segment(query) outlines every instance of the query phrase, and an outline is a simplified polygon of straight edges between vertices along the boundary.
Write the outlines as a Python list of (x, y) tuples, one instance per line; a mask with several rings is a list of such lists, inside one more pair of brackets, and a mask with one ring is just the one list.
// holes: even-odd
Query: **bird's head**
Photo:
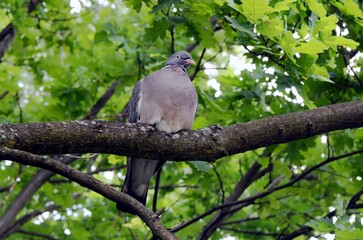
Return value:
[(180, 65), (184, 67), (186, 70), (190, 65), (194, 65), (195, 63), (189, 53), (185, 51), (180, 51), (171, 55), (168, 60), (166, 64), (167, 65)]

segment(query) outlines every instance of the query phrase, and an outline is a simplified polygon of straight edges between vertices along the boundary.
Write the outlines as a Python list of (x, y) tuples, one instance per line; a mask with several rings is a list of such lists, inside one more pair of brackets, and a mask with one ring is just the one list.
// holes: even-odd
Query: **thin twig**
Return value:
[(10, 91), (6, 91), (1, 94), (0, 95), (0, 100), (1, 100), (6, 97), (7, 94), (8, 96), (9, 92)]
[(221, 227), (221, 229), (229, 231), (232, 231), (238, 233), (246, 234), (250, 235), (265, 236), (271, 236), (275, 237), (280, 235), (279, 234), (273, 233), (267, 233), (254, 231), (242, 230), (231, 228), (225, 227)]
[(201, 69), (201, 63), (203, 58), (206, 51), (206, 49), (205, 47), (202, 51), (202, 52), (197, 63), (196, 68), (192, 75), (190, 77), (191, 81), (193, 81), (197, 74)]
[(212, 164), (212, 168), (217, 177), (220, 187), (220, 190), (222, 194), (221, 201), (222, 204), (225, 200), (225, 193), (222, 180), (219, 173), (216, 168), (214, 164)]
[(20, 102), (19, 92), (17, 91), (15, 95), (17, 104), (19, 109), (19, 122), (22, 123), (23, 123), (23, 113), (22, 108)]
[(161, 167), (158, 171), (155, 178), (155, 184), (153, 200), (152, 208), (153, 212), (156, 212), (157, 210), (157, 204), (159, 188), (160, 182), (161, 174), (163, 167)]
[(7, 194), (3, 197), (3, 199), (0, 205), (0, 210), (4, 207), (6, 203), (14, 189), (17, 184), (18, 181), (17, 181), (21, 174), (23, 169), (23, 165), (20, 165), (19, 163), (19, 170), (17, 174), (14, 178), (12, 182), (8, 188), (7, 190)]
[(35, 237), (37, 237), (50, 240), (57, 240), (57, 238), (52, 237), (48, 235), (39, 233), (33, 231), (29, 231), (22, 229), (18, 230), (17, 233), (20, 233), (26, 235), (32, 236), (32, 238)]

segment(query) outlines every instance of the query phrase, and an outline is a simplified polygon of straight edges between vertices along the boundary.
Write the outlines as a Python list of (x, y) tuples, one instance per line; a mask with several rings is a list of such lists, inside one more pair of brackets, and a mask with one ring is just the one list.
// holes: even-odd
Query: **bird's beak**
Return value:
[(186, 62), (190, 65), (195, 65), (195, 61), (192, 59), (186, 59)]

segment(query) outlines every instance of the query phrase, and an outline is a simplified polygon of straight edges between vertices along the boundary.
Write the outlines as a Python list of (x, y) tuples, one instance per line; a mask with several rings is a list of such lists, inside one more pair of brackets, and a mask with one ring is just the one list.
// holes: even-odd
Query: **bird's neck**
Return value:
[(180, 67), (186, 74), (187, 72), (187, 71), (185, 67), (179, 64), (166, 64), (164, 68), (169, 67), (175, 68), (176, 67)]

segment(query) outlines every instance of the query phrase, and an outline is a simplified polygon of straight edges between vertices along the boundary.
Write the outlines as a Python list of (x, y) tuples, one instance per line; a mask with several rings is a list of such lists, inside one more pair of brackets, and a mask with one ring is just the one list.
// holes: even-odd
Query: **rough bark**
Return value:
[(363, 101), (331, 105), (304, 111), (266, 118), (246, 123), (228, 126), (222, 128), (215, 125), (195, 131), (186, 131), (170, 134), (158, 131), (153, 126), (142, 124), (128, 124), (97, 121), (73, 121), (44, 123), (12, 124), (0, 125), (0, 147), (5, 147), (22, 150), (38, 154), (81, 153), (95, 152), (100, 153), (109, 153), (143, 158), (179, 161), (190, 160), (199, 160), (212, 162), (221, 157), (235, 154), (258, 148), (310, 137), (323, 133), (337, 130), (363, 127)]

